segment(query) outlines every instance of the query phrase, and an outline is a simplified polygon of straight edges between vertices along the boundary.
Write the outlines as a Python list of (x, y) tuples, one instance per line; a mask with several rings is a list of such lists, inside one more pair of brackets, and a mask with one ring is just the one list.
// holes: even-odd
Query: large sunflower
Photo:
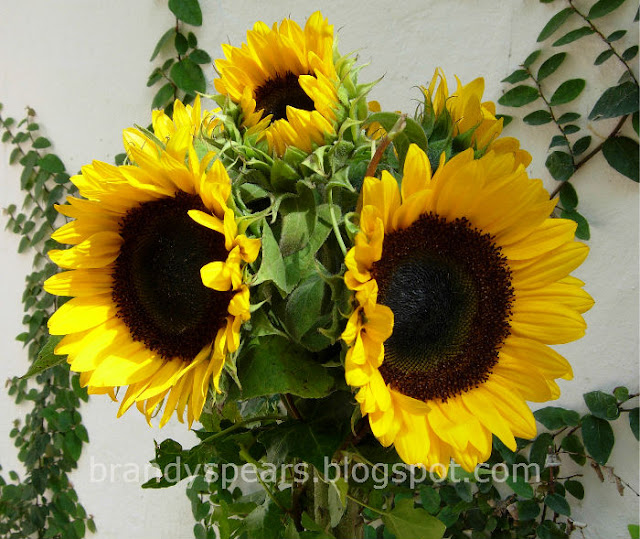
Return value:
[(441, 164), (432, 176), (429, 160), (419, 148), (412, 144), (407, 155), (401, 187), (391, 175), (383, 171), (381, 179), (365, 178), (360, 224), (354, 247), (347, 253), (345, 283), (355, 293), (356, 307), (342, 336), (348, 346), (345, 366), (347, 383), (359, 389), (356, 396), (364, 416), (368, 414), (372, 431), (384, 446), (393, 445), (406, 463), (448, 466), (451, 456), (468, 471), (490, 456), (493, 433), (512, 450), (516, 447), (515, 437), (532, 438), (536, 431), (534, 418), (525, 401), (542, 402), (560, 396), (555, 378), (571, 379), (572, 371), (567, 361), (547, 345), (573, 341), (584, 335), (586, 325), (581, 315), (594, 303), (582, 288), (583, 282), (568, 275), (585, 259), (589, 248), (574, 240), (575, 222), (548, 218), (557, 201), (550, 199), (540, 180), (531, 180), (513, 154), (490, 151), (475, 161), (472, 148)]
[(50, 258), (65, 271), (46, 280), (44, 287), (51, 294), (73, 297), (48, 320), (51, 335), (65, 335), (54, 352), (67, 356), (72, 370), (81, 373), (81, 382), (92, 393), (112, 393), (117, 386), (129, 386), (120, 405), (119, 416), (135, 403), (149, 420), (167, 398), (160, 423), (162, 427), (176, 409), (181, 422), (186, 407), (189, 425), (200, 416), (211, 380), (216, 388), (228, 353), (238, 349), (240, 324), (250, 317), (248, 288), (243, 281), (243, 265), (257, 258), (261, 242), (238, 233), (233, 210), (228, 207), (231, 190), (230, 179), (224, 167), (211, 152), (199, 159), (193, 146), (193, 134), (210, 125), (201, 119), (199, 99), (192, 109), (176, 101), (173, 122), (161, 113), (154, 114), (155, 136), (167, 144), (161, 147), (143, 133), (129, 128), (123, 134), (130, 165), (116, 166), (96, 161), (82, 168), (81, 174), (71, 178), (83, 198), (68, 197), (68, 205), (58, 206), (58, 211), (72, 220), (54, 232), (53, 239), (73, 246), (69, 249), (49, 251)]
[(312, 144), (324, 145), (326, 136), (335, 134), (336, 109), (339, 101), (337, 93), (339, 83), (333, 56), (333, 26), (316, 11), (307, 21), (304, 30), (296, 23), (288, 19), (283, 20), (279, 27), (276, 22), (271, 29), (264, 22), (257, 22), (247, 34), (247, 43), (240, 48), (223, 44), (223, 49), (226, 59), (219, 59), (214, 63), (221, 77), (214, 81), (216, 90), (241, 106), (243, 116), (242, 125), (266, 140), (271, 151), (281, 156), (288, 146), (294, 146), (308, 152), (312, 150)]

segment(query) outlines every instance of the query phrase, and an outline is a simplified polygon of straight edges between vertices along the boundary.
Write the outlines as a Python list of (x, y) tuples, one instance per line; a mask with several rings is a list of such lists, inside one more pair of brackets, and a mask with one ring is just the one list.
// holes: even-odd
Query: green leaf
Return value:
[(496, 119), (503, 119), (503, 127), (505, 127), (511, 123), (513, 119), (513, 117), (509, 115), (500, 114), (496, 114)]
[(622, 116), (638, 111), (638, 102), (639, 96), (638, 85), (632, 81), (627, 81), (617, 86), (608, 88), (597, 101), (589, 115), (589, 120), (597, 120)]
[(570, 219), (576, 222), (578, 226), (577, 226), (575, 234), (577, 238), (584, 240), (590, 240), (590, 228), (588, 222), (585, 217), (575, 210), (564, 209), (561, 213), (561, 217), (566, 219)]
[(161, 50), (171, 39), (176, 33), (175, 27), (172, 27), (164, 33), (157, 43), (153, 51), (150, 61), (154, 60)]
[(282, 216), (282, 226), (279, 244), (281, 256), (285, 257), (300, 250), (307, 244), (316, 224), (316, 201), (313, 191), (307, 186), (303, 184), (298, 184), (298, 196), (284, 200), (280, 207), (280, 213)]
[(561, 135), (556, 135), (554, 136), (553, 136), (550, 143), (549, 148), (560, 146), (569, 146), (569, 144), (566, 138)]
[(592, 137), (588, 135), (577, 140), (572, 147), (572, 151), (575, 156), (577, 156), (581, 154), (588, 149), (591, 143)]
[(629, 421), (630, 427), (633, 433), (637, 440), (640, 440), (639, 436), (640, 424), (640, 408), (637, 407), (632, 409), (629, 413)]
[(590, 26), (585, 26), (569, 32), (565, 35), (553, 43), (554, 47), (565, 45), (592, 34), (595, 32)]
[(567, 181), (562, 186), (559, 192), (560, 198), (560, 202), (562, 206), (565, 210), (572, 210), (576, 208), (578, 204), (578, 197), (577, 193), (575, 189), (571, 183)]
[(536, 535), (541, 539), (567, 539), (567, 534), (560, 529), (557, 524), (549, 520), (544, 520), (536, 529)]
[(529, 55), (525, 60), (522, 65), (526, 68), (531, 66), (539, 56), (540, 55), (542, 51), (540, 50), (536, 50), (529, 54)]
[(189, 47), (187, 39), (181, 32), (177, 32), (175, 36), (174, 43), (175, 48), (179, 56), (180, 55), (184, 55), (187, 51)]
[(188, 93), (204, 93), (206, 90), (206, 81), (201, 67), (188, 58), (184, 58), (172, 66), (170, 73), (171, 78), (178, 87)]
[(278, 245), (269, 226), (265, 223), (263, 227), (262, 236), (262, 246), (261, 250), (262, 256), (262, 262), (258, 273), (255, 275), (253, 284), (256, 285), (266, 281), (271, 281), (285, 293), (290, 293), (292, 288), (290, 288), (287, 282), (286, 269), (285, 264)]
[(598, 0), (590, 9), (588, 15), (588, 19), (595, 19), (603, 16), (613, 11), (619, 7), (623, 4), (625, 0)]
[(169, 0), (169, 8), (179, 20), (181, 20), (186, 23), (195, 26), (202, 26), (202, 12), (198, 0)]
[(640, 539), (640, 526), (638, 525), (629, 524), (628, 527), (628, 531), (631, 539)]
[(625, 30), (619, 30), (612, 32), (606, 39), (606, 41), (610, 43), (618, 40), (622, 38), (628, 32)]
[(556, 54), (552, 56), (543, 63), (538, 71), (537, 77), (539, 82), (549, 76), (556, 71), (565, 59), (568, 54), (564, 52)]
[(623, 60), (628, 61), (632, 60), (638, 53), (638, 49), (639, 49), (638, 45), (633, 45), (624, 51), (621, 56)]
[(637, 111), (633, 113), (632, 120), (632, 126), (637, 135), (640, 135), (640, 131), (639, 112)]
[(55, 355), (54, 350), (55, 348), (64, 336), (62, 335), (54, 335), (49, 337), (45, 345), (38, 355), (34, 363), (31, 365), (26, 374), (21, 377), (22, 379), (27, 378), (40, 373), (47, 369), (63, 363), (66, 361), (66, 356)]
[(600, 65), (602, 64), (611, 57), (614, 53), (615, 52), (611, 49), (607, 49), (600, 54), (598, 56), (594, 62), (594, 65)]
[(544, 503), (551, 509), (556, 513), (561, 515), (570, 516), (571, 512), (570, 507), (568, 503), (564, 497), (558, 494), (548, 494), (545, 498)]
[(426, 510), (413, 507), (413, 501), (408, 499), (404, 499), (399, 501), (391, 512), (385, 513), (382, 517), (383, 522), (388, 529), (395, 535), (396, 539), (438, 539), (442, 538), (447, 527), (436, 518), (430, 515)]
[(498, 102), (500, 105), (512, 107), (521, 107), (538, 99), (539, 93), (536, 88), (526, 85), (521, 85), (511, 89), (499, 98)]
[[(393, 143), (394, 147), (398, 153), (398, 158), (401, 166), (403, 165), (405, 156), (411, 143), (414, 143), (424, 151), (427, 152), (428, 143), (426, 135), (421, 125), (414, 120), (406, 117), (404, 129), (394, 138)], [(370, 115), (367, 119), (367, 124), (378, 122), (389, 133), (401, 117), (398, 113), (381, 112)]]
[(33, 143), (33, 148), (40, 149), (46, 148), (51, 146), (50, 142), (47, 138), (43, 137), (38, 137)]
[(557, 151), (553, 151), (547, 158), (545, 165), (554, 179), (558, 181), (566, 181), (573, 175), (575, 168), (572, 157), (571, 155), (565, 152)]
[(578, 126), (574, 124), (571, 124), (564, 126), (563, 131), (566, 135), (568, 135), (576, 133), (580, 130), (579, 126)]
[(617, 403), (617, 399), (613, 395), (605, 393), (601, 391), (594, 391), (583, 394), (583, 397), (590, 411), (593, 415), (602, 419), (610, 420), (614, 420), (618, 418), (620, 414)]
[(529, 483), (525, 481), (523, 477), (519, 476), (515, 476), (510, 475), (506, 480), (506, 484), (519, 496), (526, 499), (532, 499), (534, 496), (534, 492), (532, 487)]
[(527, 115), (522, 120), (529, 125), (542, 125), (548, 123), (552, 121), (552, 116), (548, 111), (544, 110), (539, 110), (531, 113)]
[(573, 112), (567, 112), (558, 118), (557, 123), (560, 125), (568, 123), (576, 120), (580, 118), (580, 114)]
[(629, 391), (627, 387), (621, 386), (619, 386), (615, 388), (614, 387), (613, 394), (617, 401), (621, 403), (625, 402), (630, 399), (629, 395)]
[(326, 296), (327, 288), (319, 274), (315, 273), (305, 280), (288, 296), (285, 311), (285, 324), (287, 329), (293, 338), (299, 343), (302, 338), (315, 324), (322, 313), (322, 307)]
[(513, 84), (520, 82), (529, 78), (529, 73), (523, 69), (519, 69), (510, 74), (508, 77), (504, 78), (501, 82), (505, 82)]
[(334, 379), (328, 374), (328, 370), (314, 360), (310, 353), (286, 339), (279, 336), (270, 336), (260, 339), (259, 345), (249, 348), (241, 357), (242, 367), (238, 369), (243, 399), (280, 393), (288, 393), (307, 398), (319, 398), (327, 395), (333, 389)]
[(54, 154), (47, 154), (38, 161), (38, 165), (44, 170), (51, 173), (61, 173), (65, 171), (64, 165), (58, 156)]
[(441, 500), (439, 492), (435, 489), (429, 486), (421, 486), (419, 490), (420, 494), (420, 497), (423, 508), (433, 515), (439, 511), (440, 507)]
[(562, 83), (554, 93), (550, 100), (550, 106), (556, 106), (565, 104), (577, 98), (584, 88), (586, 84), (585, 79), (571, 79)]
[(540, 434), (533, 442), (530, 449), (529, 460), (532, 463), (538, 464), (541, 469), (545, 467), (546, 459), (548, 454), (548, 450), (554, 446), (554, 440), (551, 434), (546, 432)]
[(549, 20), (540, 33), (537, 39), (537, 42), (541, 42), (545, 40), (553, 34), (559, 28), (563, 25), (566, 20), (575, 12), (570, 8), (566, 8), (555, 14), (550, 20)]
[(540, 507), (537, 501), (533, 500), (526, 500), (517, 502), (518, 518), (520, 521), (533, 520), (540, 514)]
[(549, 430), (556, 430), (568, 426), (578, 426), (580, 417), (578, 413), (572, 410), (568, 410), (563, 408), (550, 406), (538, 410), (533, 413), (536, 420)]
[(583, 485), (579, 481), (573, 480), (567, 480), (564, 484), (566, 491), (570, 493), (574, 497), (579, 500), (583, 499), (585, 494)]
[(165, 104), (173, 98), (174, 94), (174, 88), (171, 83), (167, 83), (159, 89), (153, 99), (151, 106), (152, 109), (160, 109), (164, 108)]
[(582, 435), (584, 444), (588, 452), (595, 460), (599, 465), (605, 465), (611, 453), (614, 443), (614, 436), (612, 428), (608, 421), (588, 414), (582, 418)]
[(639, 182), (639, 145), (637, 141), (627, 137), (620, 136), (607, 139), (604, 143), (602, 148), (602, 152), (609, 165), (621, 174), (636, 182)]
[(211, 63), (211, 58), (209, 54), (205, 51), (200, 49), (196, 49), (189, 54), (190, 59), (197, 64), (207, 64)]

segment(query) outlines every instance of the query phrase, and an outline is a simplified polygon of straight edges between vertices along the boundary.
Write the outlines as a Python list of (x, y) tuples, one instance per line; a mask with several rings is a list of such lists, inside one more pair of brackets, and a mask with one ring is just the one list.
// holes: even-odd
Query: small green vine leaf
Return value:
[(526, 85), (521, 85), (507, 91), (498, 101), (498, 103), (504, 106), (515, 107), (520, 107), (530, 103), (538, 99), (540, 94), (536, 88)]
[(594, 30), (589, 26), (585, 26), (569, 32), (559, 39), (553, 43), (554, 47), (565, 45), (573, 42), (586, 36), (593, 34)]
[(640, 182), (639, 173), (639, 145), (637, 141), (627, 137), (620, 136), (607, 139), (604, 143), (602, 148), (602, 152), (609, 165), (621, 174), (636, 182)]
[(169, 0), (169, 8), (174, 15), (180, 20), (193, 26), (202, 26), (202, 12), (198, 0)]
[(545, 163), (546, 166), (553, 178), (558, 181), (566, 181), (572, 176), (575, 170), (575, 166), (571, 155), (565, 152), (559, 151), (553, 151), (548, 157)]
[(568, 19), (574, 12), (573, 8), (567, 7), (554, 15), (548, 22), (542, 30), (537, 38), (537, 42), (541, 42), (545, 40), (549, 37), (565, 23)]
[(554, 55), (547, 59), (540, 67), (538, 71), (537, 78), (539, 82), (549, 76), (556, 71), (567, 57), (567, 52), (562, 52)]
[(592, 20), (603, 16), (613, 11), (619, 7), (623, 4), (625, 0), (598, 0), (590, 9), (588, 15), (588, 19)]
[(591, 120), (597, 120), (622, 116), (638, 111), (639, 105), (639, 96), (638, 85), (632, 81), (628, 81), (605, 90), (594, 106), (588, 117)]
[(585, 79), (571, 79), (562, 83), (553, 94), (549, 102), (551, 106), (558, 106), (572, 101), (578, 97), (585, 87), (586, 83)]

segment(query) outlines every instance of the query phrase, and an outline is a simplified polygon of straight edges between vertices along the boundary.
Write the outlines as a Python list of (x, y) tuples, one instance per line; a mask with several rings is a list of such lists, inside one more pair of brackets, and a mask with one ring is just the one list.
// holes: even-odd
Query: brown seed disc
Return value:
[(283, 75), (279, 75), (275, 78), (269, 79), (255, 90), (256, 110), (264, 110), (264, 116), (272, 114), (272, 122), (281, 119), (287, 119), (286, 112), (287, 105), (302, 110), (313, 111), (315, 108), (313, 100), (307, 95), (301, 87), (298, 81), (298, 75), (288, 72)]
[(435, 399), (443, 401), (479, 385), (487, 379), (498, 358), (498, 351), (510, 331), (510, 321), (513, 292), (508, 264), (491, 235), (482, 233), (463, 218), (451, 222), (432, 214), (423, 214), (408, 228), (385, 235), (381, 259), (372, 265), (372, 274), (379, 286), (378, 302), (388, 306), (394, 313), (393, 335), (385, 342), (385, 359), (379, 370), (385, 381), (402, 394), (424, 401)]

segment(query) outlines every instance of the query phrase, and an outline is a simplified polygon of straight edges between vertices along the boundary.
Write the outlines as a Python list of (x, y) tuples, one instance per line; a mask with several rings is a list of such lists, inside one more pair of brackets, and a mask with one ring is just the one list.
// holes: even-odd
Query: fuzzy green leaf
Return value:
[(592, 414), (596, 417), (608, 420), (614, 420), (618, 418), (620, 414), (617, 403), (617, 399), (613, 395), (605, 393), (601, 391), (592, 391), (583, 395), (586, 404)]
[(585, 415), (582, 420), (582, 435), (584, 444), (587, 450), (599, 465), (605, 465), (609, 458), (614, 444), (614, 436), (612, 428), (608, 421), (591, 415)]
[(426, 510), (413, 507), (413, 501), (409, 499), (402, 499), (396, 503), (395, 507), (388, 513), (385, 513), (382, 517), (383, 522), (388, 530), (394, 534), (397, 539), (414, 539), (418, 538), (425, 539), (438, 539), (442, 538), (447, 527), (436, 518), (430, 515)]
[(542, 30), (537, 38), (537, 42), (541, 42), (545, 40), (549, 37), (565, 23), (568, 19), (574, 12), (574, 10), (568, 7), (567, 7), (554, 15), (547, 23)]
[(585, 217), (578, 212), (574, 209), (568, 210), (566, 209), (561, 212), (561, 217), (566, 219), (570, 219), (576, 222), (578, 226), (577, 226), (575, 234), (577, 238), (584, 240), (590, 240), (590, 228), (588, 222)]
[(22, 378), (27, 378), (40, 373), (50, 368), (65, 362), (67, 357), (54, 354), (54, 349), (64, 336), (54, 335), (56, 336), (50, 336), (47, 342), (43, 348), (39, 353), (34, 363), (30, 367), (27, 372)]
[(544, 503), (551, 509), (556, 513), (561, 515), (570, 516), (571, 512), (570, 507), (568, 503), (564, 497), (558, 494), (548, 494), (545, 498)]
[(566, 491), (570, 493), (574, 497), (579, 500), (583, 500), (585, 492), (584, 491), (584, 486), (579, 481), (573, 480), (567, 480), (564, 484)]
[(633, 59), (638, 53), (638, 49), (639, 49), (638, 45), (634, 45), (625, 50), (621, 55), (624, 61), (629, 61)]
[(500, 105), (512, 107), (521, 107), (538, 99), (539, 93), (536, 88), (526, 85), (521, 85), (507, 91), (504, 95), (499, 98), (498, 102)]
[(575, 156), (577, 156), (581, 154), (588, 149), (591, 143), (592, 138), (589, 134), (577, 140), (572, 147), (572, 151)]
[(536, 50), (529, 54), (529, 55), (525, 60), (522, 65), (526, 68), (531, 66), (539, 56), (540, 55), (542, 51), (540, 50)]
[(565, 45), (573, 42), (586, 36), (593, 34), (594, 30), (589, 26), (585, 26), (569, 32), (559, 39), (553, 43), (554, 47)]
[(540, 507), (538, 503), (534, 500), (526, 500), (517, 502), (518, 515), (518, 519), (522, 521), (531, 520), (535, 519), (540, 513)]
[(290, 288), (287, 282), (286, 269), (279, 247), (269, 226), (264, 224), (262, 235), (262, 262), (259, 270), (254, 279), (254, 285), (267, 281), (271, 281), (284, 292), (288, 293), (291, 292)]
[(548, 157), (545, 163), (546, 166), (553, 178), (558, 181), (566, 181), (573, 175), (575, 168), (572, 157), (568, 153), (559, 151), (553, 151)]
[(51, 143), (47, 138), (43, 137), (38, 137), (33, 143), (33, 148), (40, 149), (46, 148), (51, 146)]
[(544, 110), (539, 110), (531, 113), (527, 115), (522, 120), (529, 125), (542, 125), (548, 123), (552, 121), (552, 116), (548, 111)]
[(57, 173), (61, 173), (65, 171), (64, 165), (58, 156), (54, 154), (47, 154), (39, 160), (38, 165), (44, 170), (53, 174)]
[(623, 4), (625, 0), (598, 0), (590, 9), (587, 17), (592, 20), (603, 16), (613, 11), (619, 7)]
[(586, 83), (585, 79), (571, 79), (562, 83), (554, 93), (550, 100), (550, 105), (555, 106), (565, 104), (577, 98), (585, 87)]
[(551, 430), (556, 430), (568, 426), (577, 426), (579, 422), (579, 415), (577, 412), (558, 407), (552, 407), (550, 406), (537, 410), (534, 414), (535, 419), (548, 429)]
[(284, 338), (277, 336), (271, 336), (260, 339), (259, 344), (249, 349), (241, 356), (242, 366), (239, 370), (239, 378), (242, 389), (241, 395), (243, 399), (280, 393), (289, 393), (303, 397), (316, 399), (327, 395), (333, 387), (334, 379), (328, 374), (328, 370), (314, 360), (311, 354), (303, 349)]
[(211, 63), (211, 58), (209, 54), (205, 51), (200, 49), (196, 49), (189, 54), (190, 59), (197, 64), (207, 64)]
[(175, 27), (172, 27), (164, 33), (157, 43), (155, 47), (151, 56), (150, 61), (154, 60), (161, 50), (172, 38), (176, 32)]
[(188, 93), (204, 93), (206, 90), (206, 81), (201, 67), (195, 63), (189, 58), (184, 58), (172, 66), (170, 73), (172, 79), (178, 87)]
[(568, 53), (562, 52), (556, 54), (552, 56), (543, 63), (540, 67), (538, 71), (537, 78), (539, 82), (549, 76), (557, 70), (566, 58), (567, 54)]
[(625, 30), (619, 30), (612, 32), (606, 39), (606, 41), (610, 43), (618, 40), (622, 38), (628, 32)]
[(562, 186), (559, 193), (560, 195), (560, 202), (562, 206), (565, 210), (571, 210), (576, 208), (578, 204), (578, 197), (577, 193), (575, 189), (571, 183), (567, 181)]
[(438, 490), (433, 488), (429, 486), (420, 486), (420, 497), (422, 504), (423, 508), (431, 514), (436, 514), (440, 508), (441, 498)]
[(510, 74), (510, 75), (501, 81), (504, 82), (514, 84), (520, 82), (529, 78), (529, 73), (523, 69), (519, 69)]
[(609, 165), (621, 174), (636, 182), (639, 182), (639, 145), (637, 141), (627, 137), (620, 136), (607, 139), (603, 145), (602, 152)]
[(174, 95), (174, 88), (171, 83), (167, 83), (159, 89), (153, 99), (151, 106), (152, 109), (159, 109), (164, 108), (168, 101), (172, 99)]
[(639, 96), (638, 85), (630, 80), (617, 86), (608, 88), (597, 101), (589, 115), (589, 120), (597, 120), (622, 116), (636, 112), (639, 107), (638, 102)]
[(169, 0), (169, 8), (179, 20), (194, 26), (202, 26), (202, 12), (198, 0)]
[(189, 47), (187, 39), (181, 32), (177, 32), (175, 36), (174, 43), (175, 48), (178, 55), (184, 55), (187, 51)]

